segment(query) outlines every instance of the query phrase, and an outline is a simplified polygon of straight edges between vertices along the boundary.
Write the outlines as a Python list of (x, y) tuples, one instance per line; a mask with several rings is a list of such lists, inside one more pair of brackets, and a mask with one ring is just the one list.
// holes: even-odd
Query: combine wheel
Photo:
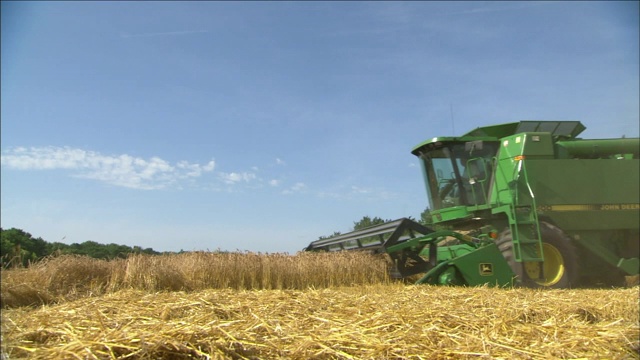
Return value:
[[(528, 287), (555, 288), (568, 288), (576, 284), (577, 276), (577, 260), (575, 250), (572, 245), (570, 239), (558, 228), (545, 222), (541, 222), (540, 227), (543, 243), (543, 252), (546, 260), (543, 264), (536, 262), (520, 263), (515, 261), (513, 250), (512, 235), (510, 230), (508, 229), (503, 232), (497, 242), (498, 247), (514, 272), (517, 278), (516, 283), (520, 285)], [(537, 279), (542, 264), (544, 272), (545, 279)]]

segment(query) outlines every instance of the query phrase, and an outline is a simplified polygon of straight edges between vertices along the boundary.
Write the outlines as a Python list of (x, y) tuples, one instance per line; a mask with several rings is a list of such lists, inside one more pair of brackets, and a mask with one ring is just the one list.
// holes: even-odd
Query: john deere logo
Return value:
[(493, 264), (491, 263), (480, 263), (479, 266), (479, 271), (481, 276), (488, 276), (493, 275)]

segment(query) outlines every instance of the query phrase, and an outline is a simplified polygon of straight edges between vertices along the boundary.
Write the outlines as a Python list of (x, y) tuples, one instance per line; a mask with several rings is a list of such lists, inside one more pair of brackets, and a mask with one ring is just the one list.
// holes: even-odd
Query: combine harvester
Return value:
[(640, 216), (640, 139), (582, 139), (577, 137), (585, 128), (579, 121), (523, 121), (478, 128), (459, 137), (437, 137), (419, 144), (412, 151), (421, 161), (434, 229), (405, 218), (354, 232), (312, 242), (305, 251), (322, 251), (368, 250), (388, 254), (394, 264), (391, 275), (400, 278), (425, 273), (416, 283), (462, 285), (521, 286), (555, 288), (565, 288), (581, 285), (624, 285), (625, 276), (639, 274)]

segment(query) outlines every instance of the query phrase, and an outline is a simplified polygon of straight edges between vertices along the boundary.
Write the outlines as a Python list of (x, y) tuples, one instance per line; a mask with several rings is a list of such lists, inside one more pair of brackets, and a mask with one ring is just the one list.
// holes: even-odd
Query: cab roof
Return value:
[(419, 144), (413, 148), (412, 154), (417, 155), (420, 149), (430, 144), (436, 144), (440, 142), (471, 141), (475, 140), (496, 141), (507, 136), (527, 132), (550, 132), (555, 137), (574, 138), (587, 128), (579, 121), (551, 121), (525, 120), (523, 121), (480, 127), (466, 133), (459, 137), (435, 137)]

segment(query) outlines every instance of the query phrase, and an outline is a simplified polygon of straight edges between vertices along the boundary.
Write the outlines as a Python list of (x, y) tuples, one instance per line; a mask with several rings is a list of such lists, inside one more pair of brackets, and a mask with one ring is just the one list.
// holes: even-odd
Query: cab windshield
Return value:
[(477, 148), (461, 143), (447, 145), (424, 152), (420, 155), (426, 187), (431, 209), (436, 210), (460, 205), (468, 206), (485, 204), (488, 198), (489, 182), (492, 168), (491, 163), (496, 151), (496, 144), (486, 142)]

